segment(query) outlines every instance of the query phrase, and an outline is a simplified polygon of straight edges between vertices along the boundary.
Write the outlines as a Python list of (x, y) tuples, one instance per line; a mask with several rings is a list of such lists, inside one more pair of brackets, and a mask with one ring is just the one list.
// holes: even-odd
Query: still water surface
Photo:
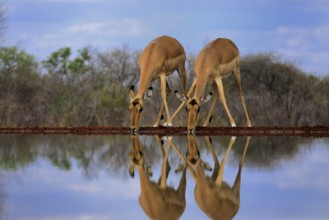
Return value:
[[(141, 184), (140, 179), (146, 178), (155, 182), (154, 187), (160, 187), (156, 184), (161, 176), (166, 149), (168, 149), (168, 161), (171, 168), (166, 183), (176, 190), (184, 181), (184, 170), (175, 174), (175, 169), (185, 162), (186, 152), (198, 148), (202, 161), (212, 167), (212, 171), (194, 171), (191, 162), (186, 171), (186, 186), (184, 200), (177, 201), (177, 191), (171, 191), (175, 196), (161, 195), (169, 201), (174, 201), (181, 213), (180, 219), (209, 219), (207, 215), (198, 205), (200, 201), (211, 199), (209, 195), (197, 200), (193, 193), (197, 182), (193, 178), (203, 173), (208, 176), (217, 173), (214, 163), (215, 159), (210, 152), (214, 152), (223, 170), (223, 179), (227, 184), (222, 183), (221, 195), (231, 198), (230, 206), (238, 210), (233, 219), (329, 219), (329, 138), (318, 139), (291, 137), (251, 137), (249, 145), (246, 137), (237, 137), (230, 150), (231, 137), (223, 136), (211, 137), (212, 142), (207, 137), (197, 137), (193, 140), (183, 136), (160, 140), (154, 136), (143, 136), (131, 138), (130, 136), (80, 136), (52, 135), (48, 136), (8, 135), (0, 135), (0, 220), (37, 220), (45, 219), (54, 220), (79, 219), (83, 220), (124, 219), (148, 219), (147, 205), (140, 205)], [(140, 170), (128, 154), (136, 149), (142, 154), (144, 165)], [(134, 169), (134, 179), (129, 175), (129, 168)], [(159, 199), (152, 196), (151, 206)], [(226, 163), (221, 160), (227, 152)], [(223, 212), (223, 207), (212, 207)], [(142, 184), (147, 188), (147, 184), (143, 180)], [(144, 175), (152, 172), (152, 176)]]

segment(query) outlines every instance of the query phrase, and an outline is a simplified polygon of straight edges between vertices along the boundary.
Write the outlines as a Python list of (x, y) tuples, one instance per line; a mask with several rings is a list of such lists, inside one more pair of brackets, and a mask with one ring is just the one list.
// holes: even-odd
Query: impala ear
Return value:
[(150, 87), (144, 92), (144, 100), (148, 98), (152, 97), (153, 93), (153, 89), (154, 88)]
[(135, 166), (134, 165), (130, 165), (129, 169), (129, 173), (132, 178), (134, 178), (134, 172)]
[(188, 98), (184, 93), (177, 90), (175, 90), (176, 97), (181, 101), (186, 102), (188, 101)]
[(129, 96), (130, 100), (134, 99), (135, 96), (134, 91), (134, 85), (132, 85), (129, 90)]
[(212, 97), (212, 93), (210, 92), (207, 94), (202, 96), (200, 100), (200, 104), (205, 103), (209, 101), (210, 101), (211, 97)]

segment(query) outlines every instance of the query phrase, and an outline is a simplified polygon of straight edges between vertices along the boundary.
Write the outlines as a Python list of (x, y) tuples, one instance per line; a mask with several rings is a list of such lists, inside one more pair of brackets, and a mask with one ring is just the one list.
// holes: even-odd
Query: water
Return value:
[[(140, 181), (140, 174), (135, 166), (135, 178), (131, 177), (129, 173), (130, 161), (129, 152), (140, 143), (144, 150), (143, 156), (145, 164), (149, 164), (152, 168), (153, 174), (150, 179), (157, 182), (161, 174), (161, 169), (163, 162), (163, 156), (161, 152), (161, 143), (155, 136), (142, 136), (132, 139), (128, 136), (86, 136), (54, 135), (46, 136), (38, 135), (34, 136), (20, 135), (0, 135), (0, 220), (14, 220), (18, 219), (31, 220), (47, 219), (51, 220), (82, 219), (149, 219), (137, 200), (141, 194)], [(181, 152), (184, 158), (188, 149), (192, 156), (193, 146), (196, 142), (202, 160), (214, 168), (214, 160), (211, 154), (211, 148), (215, 152), (220, 163), (224, 155), (228, 152), (224, 169), (223, 179), (231, 187), (235, 182), (244, 150), (247, 149), (241, 170), (240, 203), (233, 219), (329, 219), (329, 174), (327, 170), (329, 166), (329, 138), (318, 139), (291, 137), (251, 137), (249, 145), (246, 146), (247, 137), (237, 137), (230, 151), (227, 151), (231, 137), (223, 136), (211, 137), (213, 149), (207, 145), (207, 139), (203, 137), (197, 137), (192, 141), (183, 136), (170, 138), (163, 141), (163, 150), (171, 146), (168, 157), (171, 168), (167, 181), (168, 185), (177, 188), (184, 172), (175, 173), (174, 170), (182, 163), (182, 159), (177, 152)], [(186, 172), (186, 206), (180, 219), (208, 219), (207, 215), (199, 208), (194, 195), (195, 182), (190, 171)], [(211, 176), (213, 171), (204, 171), (206, 175)], [(174, 150), (176, 145), (179, 151)], [(156, 201), (153, 197), (152, 204)]]

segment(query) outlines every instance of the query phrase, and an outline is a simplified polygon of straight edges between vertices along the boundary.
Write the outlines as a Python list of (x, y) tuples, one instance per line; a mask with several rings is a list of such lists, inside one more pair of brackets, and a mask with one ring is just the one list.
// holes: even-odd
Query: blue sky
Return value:
[(52, 52), (64, 46), (71, 46), (75, 51), (85, 46), (91, 46), (101, 51), (126, 44), (133, 49), (143, 49), (147, 43), (157, 36), (166, 34), (177, 38), (185, 48), (187, 52), (197, 52), (209, 41), (218, 37), (224, 37), (232, 39), (238, 46), (242, 55), (253, 53), (274, 51), (285, 59), (295, 63), (307, 72), (319, 75), (329, 75), (329, 0), (255, 0), (251, 1), (243, 0), (204, 0), (200, 1), (192, 0), (169, 0), (165, 1), (149, 0), (6, 0), (5, 4), (7, 8), (7, 22), (6, 45), (18, 45), (40, 59), (44, 59)]

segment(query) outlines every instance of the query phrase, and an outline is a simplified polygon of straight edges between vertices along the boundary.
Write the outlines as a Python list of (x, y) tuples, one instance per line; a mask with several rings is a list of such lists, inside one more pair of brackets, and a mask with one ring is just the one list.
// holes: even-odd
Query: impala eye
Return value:
[(188, 108), (186, 106), (185, 108), (186, 112), (188, 112)]
[(199, 113), (200, 109), (199, 107), (197, 110), (197, 113)]
[(139, 107), (138, 113), (141, 113), (143, 110), (142, 106), (140, 109)]

